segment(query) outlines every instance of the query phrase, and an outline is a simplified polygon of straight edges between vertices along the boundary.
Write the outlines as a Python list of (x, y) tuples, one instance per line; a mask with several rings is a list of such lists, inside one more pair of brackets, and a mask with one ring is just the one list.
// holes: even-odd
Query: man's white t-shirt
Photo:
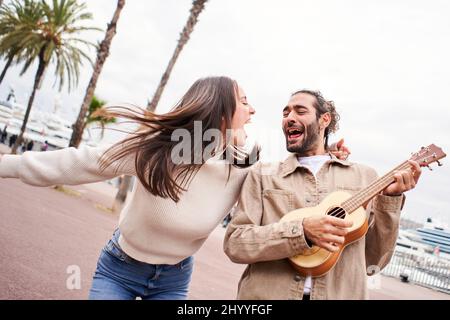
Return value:
[[(324, 164), (324, 163), (332, 158), (328, 155), (316, 155), (318, 156), (302, 157), (298, 157), (298, 160), (300, 164), (309, 168), (312, 173), (313, 173), (315, 177), (317, 173)], [(305, 280), (304, 290), (304, 294), (310, 294), (311, 290), (312, 282), (312, 278), (308, 275)]]

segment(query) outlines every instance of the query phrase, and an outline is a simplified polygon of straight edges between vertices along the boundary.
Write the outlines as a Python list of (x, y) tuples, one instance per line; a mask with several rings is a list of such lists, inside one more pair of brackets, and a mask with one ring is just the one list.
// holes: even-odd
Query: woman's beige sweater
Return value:
[[(209, 159), (195, 176), (188, 187), (188, 191), (183, 193), (178, 204), (171, 200), (155, 196), (148, 192), (137, 179), (131, 197), (121, 212), (119, 220), (120, 237), (119, 244), (127, 254), (137, 260), (153, 264), (175, 264), (196, 252), (215, 228), (232, 208), (237, 200), (241, 186), (248, 170), (232, 167), (229, 181), (228, 176), (229, 164), (222, 160)], [(133, 158), (125, 162), (117, 163), (101, 172), (97, 161), (109, 146), (93, 148), (84, 145), (78, 149), (70, 148), (47, 152), (26, 152), (22, 155), (4, 155), (0, 162), (0, 178), (18, 178), (25, 183), (41, 187), (59, 184), (75, 185), (107, 180), (123, 174), (136, 175)]]

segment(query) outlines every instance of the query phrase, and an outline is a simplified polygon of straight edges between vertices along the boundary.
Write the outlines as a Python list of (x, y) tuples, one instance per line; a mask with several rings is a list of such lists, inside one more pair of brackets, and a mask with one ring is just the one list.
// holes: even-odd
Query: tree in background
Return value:
[[(173, 68), (183, 48), (189, 39), (198, 20), (198, 17), (203, 10), (207, 0), (194, 0), (191, 8), (189, 17), (180, 35), (178, 43), (166, 69), (162, 77), (151, 102), (147, 105), (147, 110), (154, 112), (155, 111), (161, 96), (168, 81)], [(131, 182), (132, 180), (130, 176), (123, 176), (120, 181), (118, 193), (116, 195), (115, 202), (113, 206), (113, 210), (118, 210), (122, 207), (126, 200), (128, 190), (130, 189)]]
[(116, 33), (116, 29), (120, 14), (125, 4), (125, 0), (118, 0), (116, 9), (112, 19), (108, 25), (103, 41), (100, 44), (97, 53), (97, 59), (95, 63), (93, 73), (90, 80), (77, 120), (73, 125), (73, 131), (69, 145), (69, 146), (78, 147), (82, 139), (83, 132), (86, 125), (86, 115), (91, 105), (99, 76), (100, 76), (104, 64), (109, 54), (111, 44), (112, 40)]
[(168, 81), (173, 68), (183, 48), (188, 41), (193, 30), (198, 20), (198, 17), (203, 10), (207, 0), (194, 0), (191, 8), (189, 17), (181, 33), (176, 47), (174, 52), (164, 73), (156, 90), (152, 100), (148, 105), (147, 109), (152, 112), (155, 111), (161, 96)]
[[(41, 23), (42, 16), (42, 12), (40, 3), (31, 0), (19, 1), (13, 0), (9, 6), (5, 5), (0, 7), (0, 56), (6, 60), (6, 63), (0, 75), (0, 84), (1, 84), (9, 68), (14, 65), (24, 61), (26, 57), (29, 57), (33, 55), (33, 49), (28, 41), (16, 41), (21, 37), (16, 34), (21, 34), (31, 32), (37, 25)], [(22, 70), (21, 75), (26, 72), (29, 66), (28, 66)], [(18, 23), (18, 21), (22, 21), (22, 23)]]
[(93, 124), (98, 124), (101, 128), (101, 140), (104, 136), (104, 132), (106, 125), (118, 122), (116, 118), (111, 116), (107, 111), (105, 106), (107, 102), (100, 99), (93, 95), (87, 114), (83, 122), (84, 126), (82, 129), (82, 133), (85, 128)]
[[(78, 85), (79, 71), (85, 60), (93, 64), (88, 55), (77, 46), (81, 44), (89, 48), (95, 47), (94, 44), (78, 37), (79, 33), (90, 30), (98, 30), (97, 28), (87, 27), (79, 24), (92, 19), (92, 14), (86, 11), (86, 4), (78, 4), (76, 0), (53, 0), (51, 6), (45, 1), (13, 1), (10, 5), (2, 6), (2, 10), (7, 11), (9, 14), (1, 15), (1, 19), (11, 19), (10, 24), (15, 26), (14, 30), (1, 37), (0, 45), (9, 46), (13, 48), (27, 47), (27, 54), (24, 58), (24, 65), (22, 74), (37, 60), (38, 64), (33, 87), (28, 103), (20, 133), (12, 149), (14, 155), (22, 141), (35, 96), (36, 92), (40, 87), (47, 69), (51, 63), (56, 63), (55, 74), (56, 78), (55, 83), (59, 82), (60, 91), (66, 82), (69, 90)], [(16, 9), (28, 4), (33, 4), (34, 11), (29, 13), (34, 16), (30, 17), (17, 14)], [(29, 23), (35, 15), (42, 16), (36, 23)]]

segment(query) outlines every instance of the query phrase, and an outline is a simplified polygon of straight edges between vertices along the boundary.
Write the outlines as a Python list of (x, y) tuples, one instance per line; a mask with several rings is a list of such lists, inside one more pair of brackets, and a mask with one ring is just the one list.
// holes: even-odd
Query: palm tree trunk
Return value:
[(180, 36), (177, 46), (161, 79), (157, 89), (154, 95), (152, 101), (148, 105), (147, 109), (153, 112), (155, 111), (162, 94), (167, 83), (173, 68), (180, 53), (190, 37), (190, 35), (193, 31), (194, 27), (198, 20), (198, 17), (202, 11), (207, 0), (194, 0), (192, 7), (190, 11), (190, 15), (184, 28)]
[[(161, 96), (168, 81), (169, 77), (178, 57), (187, 41), (189, 40), (190, 35), (193, 31), (195, 24), (197, 23), (199, 14), (201, 13), (207, 0), (194, 0), (192, 7), (190, 11), (190, 15), (184, 28), (181, 34), (176, 48), (162, 77), (158, 87), (153, 97), (152, 101), (148, 104), (147, 109), (152, 112), (155, 111)], [(129, 177), (122, 179), (119, 186), (119, 190), (116, 196), (115, 203), (114, 207), (117, 208), (125, 202), (127, 193), (122, 190), (128, 190), (132, 181)]]
[(115, 198), (114, 203), (112, 209), (115, 212), (120, 212), (125, 202), (127, 197), (128, 191), (132, 182), (132, 177), (127, 175), (123, 175), (120, 179), (119, 188)]
[(11, 154), (17, 154), (17, 148), (21, 145), (23, 137), (31, 110), (37, 89), (39, 88), (43, 78), (47, 65), (43, 58), (43, 54), (45, 49), (44, 47), (41, 51), (38, 68), (35, 77), (34, 85), (33, 90), (29, 99), (27, 109), (24, 118), (20, 133), (12, 149)]
[(101, 43), (97, 53), (97, 59), (95, 64), (93, 73), (88, 86), (86, 92), (78, 117), (73, 126), (73, 131), (69, 146), (74, 147), (78, 147), (81, 142), (86, 120), (86, 116), (96, 88), (97, 81), (106, 60), (109, 55), (110, 48), (112, 40), (116, 33), (116, 29), (120, 14), (125, 4), (125, 0), (118, 0), (116, 9), (112, 19), (108, 25), (104, 40)]
[(14, 55), (10, 55), (12, 56), (9, 56), (5, 66), (3, 69), (3, 70), (0, 76), (0, 84), (1, 84), (6, 74), (6, 73), (10, 66), (13, 61), (14, 57)]

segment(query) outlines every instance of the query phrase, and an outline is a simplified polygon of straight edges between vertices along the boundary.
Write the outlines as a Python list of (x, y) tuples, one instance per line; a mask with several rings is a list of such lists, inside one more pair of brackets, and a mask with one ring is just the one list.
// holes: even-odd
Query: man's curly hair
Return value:
[(304, 89), (292, 93), (291, 97), (301, 93), (305, 93), (314, 96), (316, 101), (313, 106), (315, 107), (316, 111), (316, 115), (317, 121), (321, 115), (327, 112), (331, 114), (331, 122), (325, 130), (324, 135), (324, 140), (325, 138), (324, 145), (327, 150), (328, 148), (328, 144), (329, 134), (338, 131), (339, 127), (338, 123), (340, 119), (340, 115), (337, 113), (334, 102), (330, 100), (328, 101), (324, 98), (320, 91), (316, 91)]

